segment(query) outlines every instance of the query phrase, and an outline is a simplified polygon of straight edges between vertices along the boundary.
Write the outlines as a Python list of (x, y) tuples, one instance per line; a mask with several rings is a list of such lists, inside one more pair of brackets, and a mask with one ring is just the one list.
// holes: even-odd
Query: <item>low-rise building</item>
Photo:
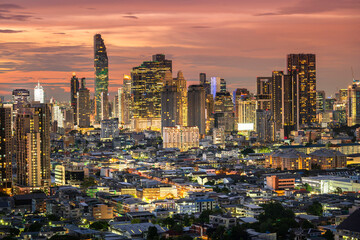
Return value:
[(236, 218), (234, 217), (229, 216), (215, 215), (210, 215), (209, 218), (209, 223), (215, 226), (222, 226), (226, 228), (230, 228), (231, 227), (236, 226)]
[(336, 150), (329, 149), (323, 148), (325, 149), (320, 149), (313, 152), (308, 155), (311, 157), (311, 163), (315, 165), (324, 170), (328, 169), (341, 168), (346, 167), (347, 159), (346, 155)]
[(360, 209), (359, 209), (354, 212), (340, 224), (337, 228), (336, 234), (335, 237), (336, 240), (345, 239), (352, 239), (357, 240), (355, 239), (360, 239)]
[(97, 204), (97, 205), (93, 207), (93, 217), (98, 220), (104, 220), (113, 219), (113, 207), (110, 207), (104, 204)]
[(191, 127), (177, 126), (175, 127), (164, 127), (163, 130), (163, 147), (166, 148), (177, 148), (181, 151), (187, 151), (187, 150), (195, 147), (199, 147), (199, 142), (200, 136), (198, 127)]
[(266, 187), (272, 190), (283, 190), (294, 189), (295, 185), (295, 179), (294, 177), (290, 175), (279, 174), (277, 175), (266, 176)]

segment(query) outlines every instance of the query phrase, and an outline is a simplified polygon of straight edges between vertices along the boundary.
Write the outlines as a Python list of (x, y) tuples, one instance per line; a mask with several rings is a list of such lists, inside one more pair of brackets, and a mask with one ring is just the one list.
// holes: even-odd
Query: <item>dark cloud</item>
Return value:
[(0, 29), (0, 33), (17, 33), (24, 32), (22, 30), (18, 30), (4, 29)]
[(125, 18), (136, 19), (140, 19), (136, 16), (132, 15), (127, 15), (122, 17)]
[(67, 33), (59, 32), (57, 32), (52, 34), (64, 35)]
[(91, 52), (90, 48), (76, 45), (72, 46), (58, 46), (40, 47), (33, 43), (0, 43), (0, 55), (6, 54), (9, 60), (9, 61), (0, 65), (1, 72), (22, 71), (26, 72), (39, 71), (58, 71), (62, 72), (85, 71), (92, 71), (93, 60), (90, 55), (85, 55)]
[(0, 20), (10, 20), (21, 21), (25, 21), (32, 17), (30, 15), (16, 14), (0, 14)]
[(16, 4), (10, 4), (6, 3), (4, 4), (0, 4), (0, 9), (21, 9), (24, 8)]

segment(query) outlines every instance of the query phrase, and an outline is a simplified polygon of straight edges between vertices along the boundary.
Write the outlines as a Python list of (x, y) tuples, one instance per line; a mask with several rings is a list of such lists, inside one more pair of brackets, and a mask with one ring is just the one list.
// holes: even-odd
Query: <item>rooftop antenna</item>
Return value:
[(353, 80), (353, 82), (355, 82), (354, 73), (352, 65), (351, 68)]

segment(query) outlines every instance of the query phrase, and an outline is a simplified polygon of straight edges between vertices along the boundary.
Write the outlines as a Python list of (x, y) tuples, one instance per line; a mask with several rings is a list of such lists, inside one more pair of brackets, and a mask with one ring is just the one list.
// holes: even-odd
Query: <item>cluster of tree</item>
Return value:
[(307, 209), (307, 213), (313, 215), (318, 216), (322, 216), (323, 212), (323, 209), (322, 204), (317, 201), (313, 202)]
[(244, 240), (249, 239), (248, 236), (248, 234), (246, 232), (246, 228), (242, 225), (237, 225), (232, 227), (229, 229), (224, 228), (226, 227), (220, 226), (219, 226), (215, 228), (210, 228), (207, 230), (207, 234), (210, 239), (213, 240)]
[(280, 203), (276, 202), (272, 202), (270, 203), (261, 205), (264, 211), (259, 217), (259, 222), (248, 224), (241, 225), (246, 228), (250, 228), (256, 231), (261, 232), (277, 232), (277, 239), (294, 239), (289, 234), (288, 230), (291, 228), (296, 228), (300, 226), (295, 220), (295, 214), (290, 210), (283, 207)]
[(224, 194), (230, 193), (230, 190), (226, 187), (221, 188), (217, 186), (216, 185), (213, 189), (214, 192), (221, 193), (226, 193)]
[(81, 184), (81, 189), (86, 189), (90, 187), (98, 185), (97, 184), (95, 178), (91, 177), (87, 177), (89, 178), (85, 178), (83, 182)]
[(89, 228), (94, 230), (103, 231), (109, 230), (108, 229), (109, 225), (108, 222), (104, 221), (97, 221), (95, 222), (91, 224), (90, 224)]

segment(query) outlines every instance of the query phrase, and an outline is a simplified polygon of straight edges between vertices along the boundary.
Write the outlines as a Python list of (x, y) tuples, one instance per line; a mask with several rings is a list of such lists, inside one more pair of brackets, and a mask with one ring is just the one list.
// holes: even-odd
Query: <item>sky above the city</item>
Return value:
[(111, 97), (122, 83), (123, 74), (129, 74), (132, 67), (140, 65), (144, 60), (150, 60), (153, 54), (162, 53), (172, 60), (174, 76), (178, 70), (182, 70), (189, 84), (198, 83), (199, 72), (206, 72), (208, 77), (215, 76), (225, 78), (231, 91), (238, 87), (256, 91), (256, 76), (270, 76), (273, 70), (286, 70), (286, 55), (290, 53), (315, 53), (317, 58), (317, 90), (326, 90), (327, 96), (334, 95), (335, 91), (348, 86), (352, 80), (352, 67), (356, 78), (360, 80), (360, 0), (354, 0), (176, 0), (50, 0), (0, 0), (0, 94), (9, 97), (12, 89), (19, 88), (33, 89), (38, 81), (44, 86), (48, 100), (52, 95), (58, 101), (70, 100), (69, 86), (72, 73), (76, 71), (77, 77), (87, 77), (87, 85), (93, 94), (94, 82), (93, 57), (93, 35), (101, 32), (107, 48), (109, 60), (109, 89)]

